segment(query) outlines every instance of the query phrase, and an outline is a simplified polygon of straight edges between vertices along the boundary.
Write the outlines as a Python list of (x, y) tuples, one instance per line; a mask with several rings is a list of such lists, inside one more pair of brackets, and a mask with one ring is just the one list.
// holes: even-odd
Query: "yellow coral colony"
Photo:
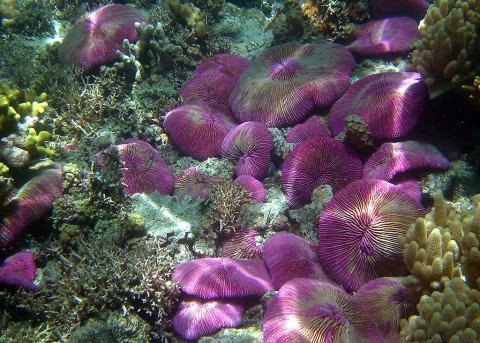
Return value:
[(480, 196), (475, 196), (473, 200), (475, 207), (471, 210), (457, 210), (443, 199), (442, 194), (436, 193), (434, 199), (434, 209), (423, 218), (418, 218), (415, 224), (410, 227), (404, 236), (399, 237), (400, 243), (403, 247), (403, 253), (407, 266), (411, 273), (408, 277), (409, 283), (418, 287), (424, 295), (417, 306), (419, 314), (402, 321), (402, 336), (406, 342), (480, 342), (480, 336), (480, 227)]
[(403, 253), (406, 264), (412, 275), (409, 277), (412, 282), (421, 284), (425, 287), (434, 289), (438, 289), (445, 280), (461, 276), (461, 272), (458, 265), (460, 260), (460, 244), (463, 234), (463, 226), (462, 222), (450, 205), (446, 204), (440, 193), (436, 193), (434, 201), (434, 209), (423, 218), (418, 218), (415, 224), (410, 227), (405, 236), (400, 237), (400, 243), (403, 247)]
[(431, 5), (424, 19), (420, 24), (421, 39), (415, 43), (415, 49), (413, 53), (412, 67), (421, 73), (428, 87), (432, 98), (437, 96), (450, 89), (459, 88), (464, 84), (471, 84), (480, 67), (478, 62), (479, 46), (479, 35), (476, 29), (479, 17), (480, 7), (480, 0), (436, 0), (435, 5)]

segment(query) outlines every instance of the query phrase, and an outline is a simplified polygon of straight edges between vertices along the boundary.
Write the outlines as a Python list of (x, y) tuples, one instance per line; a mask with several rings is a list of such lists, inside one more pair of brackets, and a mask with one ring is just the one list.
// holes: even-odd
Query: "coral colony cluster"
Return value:
[[(4, 181), (1, 194), (0, 247), (4, 259), (0, 267), (0, 284), (5, 290), (0, 328), (6, 328), (17, 310), (44, 306), (43, 316), (35, 321), (46, 321), (65, 330), (42, 338), (48, 341), (94, 342), (95, 331), (110, 335), (102, 341), (145, 342), (148, 331), (153, 342), (180, 339), (195, 341), (224, 329), (260, 322), (265, 343), (298, 342), (480, 342), (480, 196), (460, 206), (445, 200), (440, 185), (432, 197), (433, 205), (428, 212), (422, 199), (423, 185), (418, 180), (424, 170), (444, 174), (453, 164), (439, 149), (415, 132), (432, 105), (431, 98), (472, 78), (478, 70), (478, 31), (471, 31), (471, 23), (480, 24), (479, 1), (347, 1), (349, 8), (368, 8), (373, 19), (357, 23), (348, 42), (291, 42), (267, 46), (249, 57), (229, 52), (227, 46), (205, 54), (188, 79), (177, 90), (180, 101), (159, 114), (160, 122), (148, 126), (152, 116), (126, 122), (125, 118), (153, 105), (131, 105), (141, 88), (165, 78), (166, 71), (187, 65), (179, 43), (159, 22), (168, 13), (184, 26), (186, 42), (201, 42), (211, 37), (202, 11), (226, 15), (210, 1), (187, 3), (172, 0), (154, 10), (156, 27), (145, 12), (128, 5), (108, 4), (83, 16), (73, 25), (56, 52), (64, 75), (72, 67), (94, 76), (95, 93), (85, 86), (80, 94), (97, 94), (94, 105), (63, 106), (62, 99), (52, 100), (53, 105), (65, 109), (69, 127), (83, 137), (63, 146), (62, 154), (48, 149), (51, 133), (27, 127), (32, 122), (42, 129), (41, 113), (20, 112), (24, 98), (7, 86), (0, 95), (0, 130), (1, 136), (0, 177), (15, 175), (15, 187)], [(123, 91), (94, 75), (132, 71), (136, 75), (125, 107), (98, 99)], [(367, 58), (403, 59), (415, 48), (411, 69), (356, 72)], [(295, 13), (300, 15), (295, 27), (307, 31), (307, 17), (301, 17), (300, 5), (286, 1), (276, 25), (294, 23)], [(94, 131), (106, 123), (133, 128), (143, 119), (142, 129), (126, 135)], [(19, 171), (40, 157), (44, 159), (21, 178)], [(112, 319), (116, 310), (136, 314), (127, 320)], [(139, 333), (137, 338), (119, 338), (119, 330)], [(111, 116), (103, 122), (87, 116), (85, 112)], [(310, 8), (319, 7), (336, 1), (309, 1)], [(14, 11), (5, 23), (14, 26), (19, 14)], [(157, 77), (138, 84), (138, 76), (150, 74)], [(87, 158), (88, 163), (72, 163), (72, 156)], [(43, 220), (53, 210), (52, 223)], [(153, 68), (155, 60), (169, 63)], [(21, 133), (27, 133), (26, 143), (21, 143)], [(239, 336), (232, 341), (253, 341)], [(44, 227), (54, 224), (54, 233)], [(35, 239), (23, 237), (33, 232)]]

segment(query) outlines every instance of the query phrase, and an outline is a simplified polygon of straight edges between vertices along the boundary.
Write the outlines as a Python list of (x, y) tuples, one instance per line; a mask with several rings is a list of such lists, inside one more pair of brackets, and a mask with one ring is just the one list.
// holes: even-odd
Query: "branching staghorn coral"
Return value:
[[(157, 331), (158, 336), (164, 336), (169, 324), (168, 316), (178, 296), (178, 286), (168, 280), (173, 269), (174, 261), (160, 241), (141, 241), (138, 245), (131, 248), (120, 247), (114, 244), (106, 242), (102, 235), (95, 235), (88, 238), (84, 237), (77, 242), (76, 246), (64, 249), (56, 242), (38, 245), (37, 259), (46, 264), (41, 282), (42, 292), (38, 294), (19, 292), (14, 296), (2, 290), (0, 300), (1, 308), (6, 311), (10, 320), (22, 327), (18, 321), (19, 309), (23, 312), (23, 319), (30, 319), (29, 331), (31, 336), (35, 333), (42, 336), (44, 342), (52, 342), (65, 341), (73, 331), (85, 324), (90, 318), (102, 318), (110, 311), (121, 313), (127, 318), (134, 314), (138, 315)], [(12, 329), (5, 333), (5, 337), (15, 334), (15, 325), (7, 324)], [(0, 320), (0, 330), (7, 325)]]
[(434, 5), (431, 5), (424, 19), (420, 25), (421, 39), (415, 43), (415, 49), (413, 53), (412, 68), (421, 73), (429, 89), (431, 98), (435, 97), (448, 90), (458, 88), (463, 84), (472, 82), (480, 65), (477, 57), (479, 53), (479, 35), (476, 28), (479, 20), (480, 1), (476, 0), (463, 1), (459, 0), (436, 0)]
[(224, 180), (216, 183), (213, 186), (208, 199), (208, 203), (210, 207), (212, 222), (216, 231), (220, 233), (228, 234), (234, 232), (237, 226), (236, 222), (240, 213), (242, 206), (246, 204), (250, 199), (249, 195), (241, 185), (228, 180)]

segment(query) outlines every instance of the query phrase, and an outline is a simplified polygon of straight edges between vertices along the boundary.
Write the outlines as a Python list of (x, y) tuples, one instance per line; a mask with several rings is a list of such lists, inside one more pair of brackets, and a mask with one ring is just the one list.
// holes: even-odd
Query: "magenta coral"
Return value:
[(27, 251), (21, 251), (7, 258), (0, 267), (0, 284), (6, 286), (19, 287), (33, 291), (39, 291), (40, 289), (33, 281), (36, 275), (35, 255), (31, 252)]
[(192, 78), (185, 83), (180, 89), (180, 93), (183, 103), (196, 102), (200, 101), (213, 105), (223, 106), (227, 108), (229, 107), (228, 99), (235, 86), (237, 81), (215, 69), (207, 71)]
[(203, 160), (220, 154), (222, 141), (227, 134), (235, 125), (235, 124), (223, 108), (218, 108), (214, 106), (203, 103), (190, 103), (175, 108), (166, 114), (163, 125), (168, 132), (174, 142), (181, 152), (198, 160)]
[(274, 299), (270, 301), (264, 316), (264, 343), (288, 343), (292, 342), (299, 343), (343, 343), (347, 342), (364, 343), (384, 343), (383, 337), (375, 324), (353, 298), (339, 287), (321, 281), (304, 278), (296, 278), (283, 285)]
[(418, 28), (418, 23), (413, 19), (409, 17), (392, 17), (387, 19), (373, 20), (358, 26), (355, 32), (355, 36), (356, 40), (346, 48), (351, 52), (363, 56), (375, 56), (393, 53), (403, 53), (408, 52), (413, 49), (413, 41), (421, 37)]
[(257, 203), (264, 203), (267, 199), (267, 194), (262, 182), (249, 175), (239, 175), (233, 182), (238, 183), (243, 186), (246, 191), (250, 194), (252, 200)]
[(260, 296), (269, 291), (273, 290), (270, 277), (263, 261), (243, 259), (219, 258), (205, 258), (203, 259), (193, 260), (179, 264), (175, 268), (172, 280), (179, 283), (181, 288), (185, 293), (206, 299), (222, 298), (241, 297), (255, 295)]
[(182, 301), (177, 312), (172, 320), (174, 331), (186, 340), (196, 340), (200, 338), (214, 333), (223, 328), (240, 326), (244, 309), (243, 305), (240, 301), (230, 299), (226, 300), (224, 299), (206, 300), (193, 298), (188, 300)]
[(419, 73), (411, 72), (386, 72), (366, 76), (354, 83), (332, 107), (328, 115), (330, 128), (334, 137), (345, 130), (345, 118), (349, 115), (356, 115), (362, 118), (373, 138), (379, 140), (386, 140), (403, 136), (411, 131), (424, 111), (428, 100), (427, 88)]
[(402, 284), (402, 278), (397, 278), (385, 277), (370, 281), (364, 285), (357, 291), (353, 297), (364, 310), (375, 322), (382, 332), (385, 337), (385, 343), (389, 343), (400, 342), (400, 323), (401, 319), (407, 319), (415, 313), (415, 309), (420, 299), (420, 293), (416, 292), (412, 289), (408, 288)]
[(448, 159), (444, 157), (440, 151), (432, 145), (411, 140), (407, 141), (394, 143), (383, 143), (380, 147), (365, 163), (363, 171), (363, 178), (376, 179), (380, 179), (388, 181), (392, 180), (395, 175), (412, 169), (423, 168), (448, 169), (449, 165)]
[(242, 75), (230, 97), (230, 104), (233, 114), (240, 122), (253, 121), (261, 122), (270, 127), (288, 126), (301, 122), (317, 107), (328, 107), (343, 94), (349, 85), (350, 74), (355, 64), (353, 57), (344, 47), (336, 44), (305, 45), (297, 44), (287, 44), (270, 48), (257, 57)]
[(315, 252), (316, 248), (314, 244), (296, 235), (290, 233), (282, 232), (273, 235), (266, 240), (264, 244), (264, 259), (272, 280), (275, 289), (279, 289), (286, 282), (295, 278), (308, 278), (315, 279), (336, 285), (325, 273), (319, 263), (318, 257)]
[(245, 228), (232, 234), (232, 236), (227, 238), (223, 243), (222, 248), (222, 256), (227, 257), (239, 259), (256, 259), (263, 260), (264, 245), (262, 242), (262, 238), (258, 231), (252, 228)]
[(61, 169), (49, 169), (43, 171), (25, 184), (20, 189), (15, 195), (5, 206), (6, 214), (0, 221), (0, 248), (5, 248), (10, 246), (14, 243), (18, 236), (22, 234), (26, 228), (38, 220), (52, 210), (54, 201), (62, 195), (62, 174)]
[(286, 158), (282, 166), (282, 171), (281, 184), (288, 198), (288, 203), (290, 207), (295, 208), (300, 207), (310, 202), (313, 191), (320, 185), (331, 185), (335, 193), (349, 183), (360, 178), (361, 176), (362, 165), (360, 159), (341, 142), (331, 138), (319, 137), (308, 140), (297, 145)]
[(157, 150), (147, 143), (139, 140), (127, 140), (125, 144), (117, 146), (122, 164), (124, 168), (122, 168), (123, 181), (126, 186), (125, 191), (128, 194), (143, 193), (151, 193), (156, 191), (163, 195), (171, 194), (174, 186), (174, 175)]
[(368, 281), (385, 276), (400, 276), (407, 272), (400, 245), (397, 239), (398, 235), (405, 233), (409, 225), (415, 222), (416, 218), (421, 217), (426, 213), (422, 206), (401, 190), (386, 181), (362, 179), (351, 183), (334, 195), (323, 211), (319, 220), (318, 241), (318, 254), (322, 267), (332, 279), (342, 285), (348, 291), (355, 291)]
[(147, 21), (142, 12), (130, 6), (114, 4), (110, 4), (99, 8), (83, 17), (77, 22), (65, 37), (59, 51), (59, 58), (62, 63), (71, 63), (82, 67), (86, 70), (91, 70), (96, 67), (115, 61), (117, 58), (117, 50), (121, 50), (125, 38), (132, 43), (136, 42), (138, 38), (138, 33), (134, 25), (135, 22), (146, 23)]
[(232, 129), (224, 138), (221, 148), (223, 156), (231, 160), (236, 161), (236, 176), (249, 175), (259, 180), (265, 177), (269, 169), (271, 158), (271, 151), (273, 147), (273, 137), (266, 125), (256, 122), (245, 122)]
[(242, 56), (233, 54), (217, 54), (210, 57), (204, 61), (194, 70), (193, 75), (196, 76), (214, 70), (220, 72), (225, 75), (236, 81), (237, 81), (244, 71), (248, 68), (252, 61)]
[(191, 197), (192, 201), (200, 198), (204, 198), (208, 195), (214, 184), (221, 179), (218, 177), (213, 177), (200, 173), (195, 167), (191, 167), (187, 169), (182, 171), (181, 171), (175, 179), (174, 194), (180, 198), (187, 196)]
[(291, 128), (288, 132), (286, 138), (286, 142), (291, 143), (299, 143), (307, 140), (311, 138), (320, 137), (331, 137), (330, 131), (328, 125), (328, 119), (325, 117), (316, 115), (307, 119), (304, 123), (298, 124)]

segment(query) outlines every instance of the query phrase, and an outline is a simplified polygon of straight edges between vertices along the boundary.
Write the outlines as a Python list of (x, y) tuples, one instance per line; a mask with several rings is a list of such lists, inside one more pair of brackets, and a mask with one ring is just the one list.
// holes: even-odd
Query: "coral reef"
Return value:
[(191, 3), (181, 3), (180, 0), (167, 0), (167, 4), (173, 13), (184, 21), (192, 29), (195, 36), (199, 38), (203, 38), (206, 34), (206, 24), (202, 16), (200, 9), (196, 7)]
[(480, 12), (480, 1), (436, 0), (434, 5), (429, 8), (427, 13), (419, 28), (422, 39), (416, 42), (412, 60), (412, 68), (421, 73), (429, 89), (430, 97), (433, 98), (453, 88), (460, 88), (462, 84), (468, 84), (473, 81), (474, 77), (479, 74), (478, 69), (480, 65), (476, 56), (480, 54), (479, 45), (479, 35), (476, 28), (479, 23), (478, 17)]
[[(47, 343), (65, 339), (70, 336), (79, 337), (80, 333), (71, 334), (91, 318), (103, 319), (111, 324), (106, 326), (113, 330), (112, 321), (118, 321), (118, 315), (108, 316), (108, 311), (126, 316), (127, 322), (123, 324), (128, 326), (139, 320), (137, 314), (144, 321), (156, 326), (158, 336), (168, 337), (166, 331), (169, 326), (169, 314), (178, 295), (177, 285), (168, 280), (173, 266), (173, 257), (156, 253), (163, 248), (162, 241), (141, 241), (136, 246), (129, 248), (117, 246), (108, 242), (103, 235), (93, 236), (89, 238), (81, 238), (76, 245), (64, 250), (55, 242), (44, 244), (37, 243), (37, 255), (41, 262), (46, 263), (41, 281), (42, 293), (33, 296), (25, 292), (12, 296), (2, 290), (1, 304), (2, 311), (9, 310), (10, 320), (19, 323), (18, 312), (15, 307), (23, 309), (27, 327), (31, 327), (28, 337), (34, 332), (41, 333)], [(1, 333), (6, 337), (11, 337), (18, 334), (13, 325)], [(117, 334), (122, 335), (128, 334), (119, 326)], [(42, 323), (38, 323), (34, 318), (42, 318)], [(6, 323), (1, 322), (3, 330)], [(145, 334), (145, 329), (138, 332)]]
[(368, 1), (364, 0), (360, 1), (355, 1), (349, 0), (345, 1), (325, 0), (306, 0), (301, 7), (303, 15), (314, 28), (307, 28), (311, 35), (320, 33), (326, 36), (330, 40), (344, 39), (349, 37), (352, 33), (355, 27), (353, 23), (362, 22), (369, 18), (368, 7)]

